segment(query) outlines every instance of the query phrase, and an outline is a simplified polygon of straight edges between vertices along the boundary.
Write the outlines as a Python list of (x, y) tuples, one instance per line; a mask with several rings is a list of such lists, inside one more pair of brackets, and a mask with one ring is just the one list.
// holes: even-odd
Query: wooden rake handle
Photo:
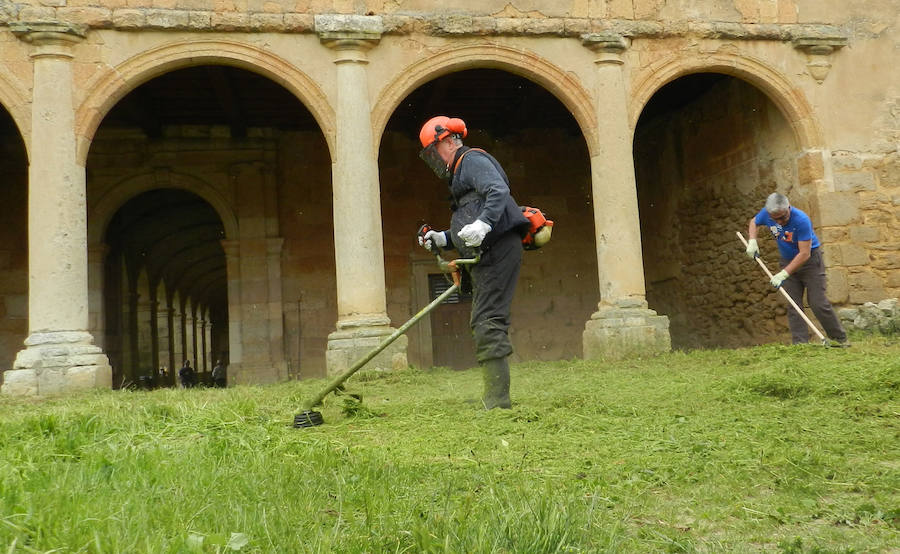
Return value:
[[(791, 297), (782, 287), (778, 287), (778, 289), (792, 306), (824, 344), (828, 342), (825, 337)], [(758, 255), (755, 260), (763, 270), (770, 280), (773, 276), (761, 258)], [(736, 232), (738, 237), (744, 245), (745, 249), (748, 245), (748, 242), (740, 232)]]

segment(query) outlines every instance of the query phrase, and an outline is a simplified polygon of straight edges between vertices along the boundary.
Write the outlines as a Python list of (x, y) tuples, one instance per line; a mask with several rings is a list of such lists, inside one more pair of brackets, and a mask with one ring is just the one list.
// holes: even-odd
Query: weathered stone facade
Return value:
[[(527, 255), (514, 308), (512, 336), (518, 359), (626, 356), (677, 347), (732, 346), (786, 339), (785, 308), (735, 237), (773, 189), (785, 193), (812, 217), (824, 246), (832, 302), (847, 309), (900, 296), (900, 73), (895, 63), (900, 1), (742, 0), (696, 2), (647, 0), (463, 1), (444, 6), (422, 1), (29, 0), (0, 2), (0, 239), (0, 367), (6, 394), (44, 394), (91, 387), (122, 386), (167, 365), (166, 385), (183, 358), (207, 372), (216, 357), (228, 360), (231, 383), (262, 383), (341, 371), (427, 303), (434, 263), (411, 239), (419, 223), (447, 223), (446, 192), (416, 157), (418, 124), (441, 111), (469, 122), (469, 144), (486, 147), (504, 164), (519, 203), (540, 206), (558, 222), (549, 247)], [(435, 345), (465, 323), (449, 309), (421, 324), (373, 361), (374, 368), (443, 365)], [(761, 240), (764, 258), (774, 267), (775, 245)]]

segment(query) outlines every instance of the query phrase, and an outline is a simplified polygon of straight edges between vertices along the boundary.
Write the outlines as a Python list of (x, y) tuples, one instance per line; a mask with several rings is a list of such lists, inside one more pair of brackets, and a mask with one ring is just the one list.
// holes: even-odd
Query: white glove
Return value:
[(487, 233), (491, 231), (492, 227), (488, 224), (478, 218), (477, 220), (461, 228), (458, 235), (464, 242), (466, 246), (473, 247), (477, 247), (481, 245)]
[(757, 243), (757, 239), (750, 239), (746, 249), (746, 253), (749, 258), (754, 259), (759, 256), (759, 248)]
[(447, 243), (446, 236), (443, 231), (439, 231), (429, 230), (423, 237), (419, 237), (419, 245), (424, 247), (426, 250), (431, 251), (434, 245), (440, 248), (446, 247)]
[(772, 277), (770, 281), (773, 286), (777, 289), (782, 285), (783, 281), (787, 279), (789, 275), (786, 271), (782, 270), (776, 274)]

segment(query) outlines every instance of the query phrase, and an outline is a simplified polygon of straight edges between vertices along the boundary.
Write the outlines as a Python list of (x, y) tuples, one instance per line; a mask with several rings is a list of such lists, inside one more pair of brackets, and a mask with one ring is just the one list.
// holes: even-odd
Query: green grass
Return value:
[(655, 358), (612, 363), (584, 361), (516, 364), (512, 370), (514, 409), (485, 412), (479, 408), (480, 376), (476, 371), (414, 370), (384, 374), (361, 373), (350, 380), (347, 391), (363, 395), (362, 405), (345, 396), (329, 396), (322, 411), (326, 424), (312, 429), (292, 429), (292, 418), (325, 380), (217, 390), (104, 391), (44, 400), (0, 398), (0, 545), (8, 552), (174, 553), (213, 552), (796, 552), (900, 552), (900, 340), (870, 337), (845, 350), (775, 345), (744, 349), (676, 352)]

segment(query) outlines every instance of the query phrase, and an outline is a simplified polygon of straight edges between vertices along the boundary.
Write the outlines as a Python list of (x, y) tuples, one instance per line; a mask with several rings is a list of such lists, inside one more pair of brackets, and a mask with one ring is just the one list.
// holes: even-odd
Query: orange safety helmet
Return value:
[(450, 118), (446, 116), (435, 116), (427, 121), (420, 130), (419, 137), (423, 148), (426, 148), (432, 144), (441, 140), (452, 134), (458, 135), (462, 138), (466, 137), (467, 133), (466, 123), (461, 119), (457, 118)]

